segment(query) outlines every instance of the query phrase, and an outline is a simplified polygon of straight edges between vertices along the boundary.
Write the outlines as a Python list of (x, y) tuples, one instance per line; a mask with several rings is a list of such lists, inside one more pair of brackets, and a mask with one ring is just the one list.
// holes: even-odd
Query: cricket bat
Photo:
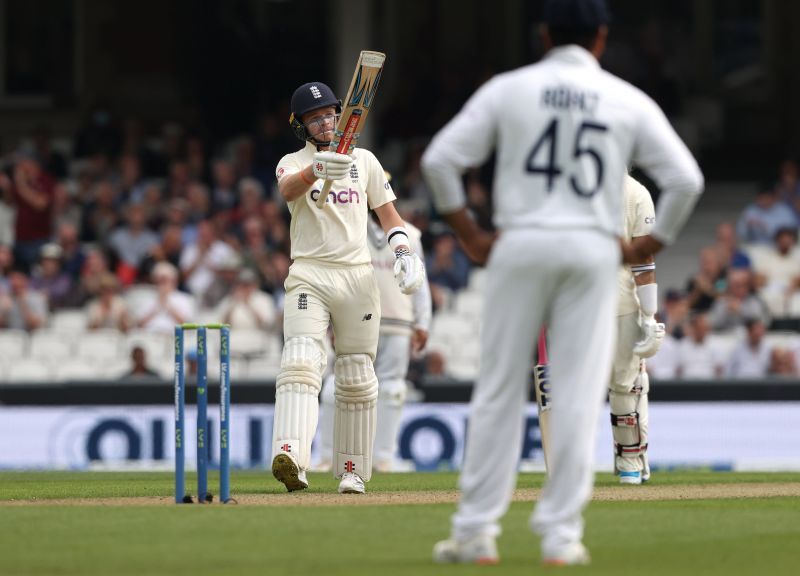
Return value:
[(549, 469), (548, 463), (549, 441), (550, 391), (546, 342), (546, 328), (543, 326), (538, 339), (538, 359), (533, 371), (534, 386), (539, 418), (539, 427), (545, 461), (545, 468)]
[[(374, 99), (381, 77), (386, 56), (383, 52), (361, 51), (345, 101), (341, 116), (335, 130), (334, 137), (329, 148), (341, 154), (349, 154), (354, 148)], [(321, 209), (325, 206), (327, 197), (333, 182), (327, 179), (316, 202), (317, 207)]]

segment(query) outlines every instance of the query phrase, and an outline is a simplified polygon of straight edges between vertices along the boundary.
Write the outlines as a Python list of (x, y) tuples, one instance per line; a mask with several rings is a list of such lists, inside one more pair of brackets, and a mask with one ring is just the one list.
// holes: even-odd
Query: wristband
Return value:
[(405, 227), (401, 226), (391, 228), (387, 235), (389, 245), (393, 251), (397, 252), (399, 246), (409, 246), (409, 239)]

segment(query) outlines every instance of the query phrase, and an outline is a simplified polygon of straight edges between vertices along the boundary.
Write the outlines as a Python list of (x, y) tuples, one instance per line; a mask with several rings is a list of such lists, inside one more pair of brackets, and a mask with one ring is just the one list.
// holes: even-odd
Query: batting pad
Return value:
[(371, 358), (365, 354), (352, 354), (337, 357), (334, 370), (336, 407), (334, 423), (334, 476), (340, 478), (344, 472), (354, 472), (367, 482), (372, 476), (372, 455), (376, 429), (378, 383)]
[(318, 398), (321, 386), (321, 375), (325, 365), (325, 352), (315, 339), (307, 337), (297, 337), (287, 341), (284, 346), (281, 364), (281, 370), (276, 382), (276, 391), (275, 414), (273, 424), (273, 458), (281, 452), (291, 453), (302, 470), (308, 469), (310, 464), (311, 446), (317, 427), (319, 411), (319, 402)]

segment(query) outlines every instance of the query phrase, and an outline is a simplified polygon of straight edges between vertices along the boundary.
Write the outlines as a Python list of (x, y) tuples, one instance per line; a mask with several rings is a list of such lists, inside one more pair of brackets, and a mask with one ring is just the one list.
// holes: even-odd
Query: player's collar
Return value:
[(599, 63), (592, 53), (579, 45), (571, 44), (572, 45), (561, 46), (553, 48), (546, 54), (546, 59), (551, 60), (555, 60), (563, 63), (576, 64), (600, 68)]

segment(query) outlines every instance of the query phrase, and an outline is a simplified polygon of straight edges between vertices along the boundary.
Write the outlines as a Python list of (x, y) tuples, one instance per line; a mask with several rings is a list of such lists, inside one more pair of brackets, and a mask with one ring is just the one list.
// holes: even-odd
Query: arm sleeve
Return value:
[(384, 170), (378, 159), (369, 151), (365, 149), (359, 149), (357, 153), (367, 155), (366, 162), (368, 169), (366, 190), (369, 207), (373, 210), (396, 199), (395, 195)]
[(649, 174), (660, 188), (661, 192), (658, 208), (658, 219), (654, 226), (651, 235), (665, 244), (672, 244), (689, 217), (703, 190), (704, 184), (703, 176), (693, 156), (669, 123), (665, 115), (651, 99), (643, 95), (641, 115), (637, 123), (638, 127), (632, 161)]
[(462, 109), (434, 138), (422, 158), (422, 172), (433, 194), (434, 203), (439, 213), (448, 214), (454, 212), (466, 205), (466, 199), (461, 176), (466, 169), (482, 165), (488, 158), (496, 143), (497, 127), (493, 103), (495, 93), (497, 89), (497, 80), (491, 80), (479, 89), (469, 100)]

